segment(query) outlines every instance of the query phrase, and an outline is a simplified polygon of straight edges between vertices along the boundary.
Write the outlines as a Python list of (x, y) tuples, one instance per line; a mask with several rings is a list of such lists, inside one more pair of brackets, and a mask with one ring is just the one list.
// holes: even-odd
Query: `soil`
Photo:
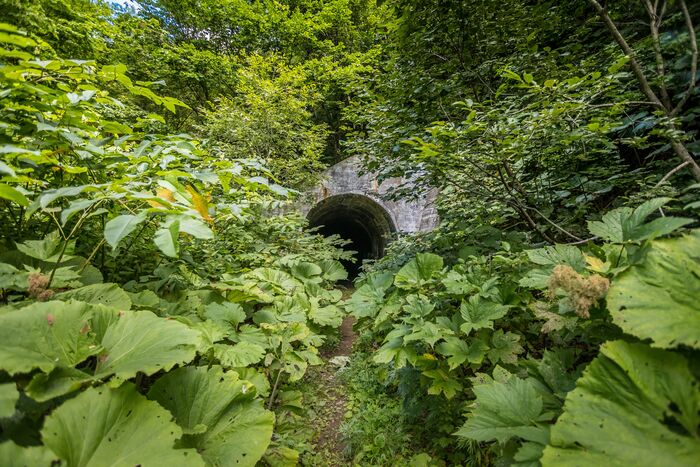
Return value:
[[(319, 437), (316, 444), (317, 452), (324, 452), (328, 454), (327, 460), (331, 466), (349, 465), (343, 458), (344, 446), (339, 430), (345, 415), (347, 398), (344, 385), (337, 376), (338, 367), (328, 362), (318, 373), (319, 384), (323, 389), (322, 393), (325, 399), (319, 404), (324, 407), (322, 416), (320, 420), (321, 424)], [(337, 348), (332, 352), (325, 356), (329, 361), (335, 357), (343, 356), (350, 357), (352, 346), (356, 336), (353, 330), (354, 318), (346, 316), (341, 326), (341, 341)]]

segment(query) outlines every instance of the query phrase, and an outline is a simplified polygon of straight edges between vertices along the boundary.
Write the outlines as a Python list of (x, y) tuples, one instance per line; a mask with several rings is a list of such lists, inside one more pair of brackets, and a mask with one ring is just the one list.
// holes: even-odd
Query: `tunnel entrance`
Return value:
[(346, 194), (328, 197), (317, 204), (308, 214), (309, 226), (318, 228), (319, 233), (326, 236), (336, 235), (351, 242), (344, 249), (356, 251), (355, 262), (343, 262), (348, 273), (350, 279), (354, 279), (359, 272), (363, 260), (380, 258), (384, 253), (388, 237), (396, 230), (394, 222), (388, 212), (379, 204), (367, 196), (356, 194)]

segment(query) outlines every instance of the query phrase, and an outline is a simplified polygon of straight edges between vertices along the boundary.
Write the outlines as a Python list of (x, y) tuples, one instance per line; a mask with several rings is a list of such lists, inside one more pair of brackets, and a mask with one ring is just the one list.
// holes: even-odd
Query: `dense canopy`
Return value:
[[(700, 62), (700, 3), (690, 0), (69, 0), (0, 0), (0, 464), (40, 466), (151, 465), (264, 466), (393, 465), (695, 465), (700, 457)], [(394, 182), (386, 199), (410, 201), (433, 192), (440, 225), (428, 232), (406, 233), (376, 200), (354, 193), (331, 196), (300, 212), (327, 168), (350, 157), (361, 161), (360, 175)]]

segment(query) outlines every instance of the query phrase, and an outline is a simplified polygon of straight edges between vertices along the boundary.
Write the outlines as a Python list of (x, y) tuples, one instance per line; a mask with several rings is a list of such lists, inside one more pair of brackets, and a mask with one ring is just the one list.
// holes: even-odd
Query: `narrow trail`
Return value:
[(344, 446), (340, 433), (340, 427), (345, 417), (347, 398), (344, 385), (337, 376), (338, 369), (342, 364), (342, 359), (336, 357), (350, 357), (352, 346), (356, 336), (353, 330), (354, 318), (346, 316), (341, 326), (341, 341), (336, 349), (324, 356), (327, 361), (326, 365), (318, 372), (319, 384), (323, 389), (322, 394), (324, 400), (316, 402), (323, 407), (323, 413), (319, 420), (321, 424), (319, 437), (316, 443), (317, 452), (325, 452), (330, 466), (339, 466), (348, 465), (343, 456)]

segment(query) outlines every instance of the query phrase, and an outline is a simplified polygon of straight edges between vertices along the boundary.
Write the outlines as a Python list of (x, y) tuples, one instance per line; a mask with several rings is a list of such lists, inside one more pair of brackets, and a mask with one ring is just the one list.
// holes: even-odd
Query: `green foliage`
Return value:
[(687, 361), (679, 355), (640, 344), (632, 344), (621, 341), (610, 341), (600, 348), (601, 353), (588, 367), (572, 392), (567, 397), (563, 413), (552, 429), (551, 444), (544, 450), (543, 465), (575, 465), (602, 462), (612, 465), (627, 465), (643, 459), (644, 465), (693, 465), (700, 454), (698, 439), (698, 409), (700, 402), (697, 380), (689, 371)]
[[(172, 413), (186, 435), (182, 440), (182, 446), (196, 448), (210, 465), (244, 465), (253, 466), (264, 454), (272, 434), (274, 418), (273, 414), (263, 409), (259, 400), (255, 400), (255, 389), (249, 382), (238, 380), (238, 374), (234, 372), (223, 372), (220, 367), (185, 367), (172, 372), (157, 381), (149, 391), (149, 398), (158, 402)], [(245, 440), (245, 443), (231, 443), (233, 439)], [(202, 399), (207, 401), (206, 405), (200, 404)]]
[(700, 293), (700, 270), (698, 269), (700, 249), (700, 233), (695, 229), (688, 235), (678, 238), (656, 241), (651, 243), (643, 261), (621, 274), (613, 284), (608, 294), (608, 304), (613, 321), (627, 333), (642, 339), (651, 339), (655, 347), (673, 348), (681, 345), (696, 349), (700, 348), (700, 320), (697, 298)]
[(144, 465), (155, 464), (162, 459), (173, 465), (205, 465), (194, 449), (174, 449), (175, 440), (181, 436), (182, 430), (172, 421), (163, 407), (139, 394), (134, 386), (128, 383), (116, 389), (106, 388), (93, 388), (66, 402), (48, 417), (42, 434), (47, 446), (70, 466), (98, 465), (117, 462), (134, 463)]
[[(0, 0), (0, 455), (2, 465), (172, 464), (177, 465), (289, 465), (329, 460), (310, 448), (303, 414), (307, 369), (322, 362), (318, 350), (333, 340), (347, 309), (358, 321), (362, 350), (345, 374), (351, 392), (344, 432), (349, 456), (356, 464), (457, 465), (691, 464), (698, 456), (698, 277), (697, 184), (684, 189), (700, 150), (694, 45), (699, 7), (688, 0), (664, 3), (608, 2), (600, 12), (595, 1), (329, 0), (266, 1), (143, 0), (135, 10), (84, 0)], [(346, 279), (340, 242), (307, 233), (304, 218), (287, 213), (286, 201), (316, 182), (323, 165), (357, 153), (381, 179), (402, 175), (412, 182), (390, 194), (404, 200), (436, 188), (441, 227), (427, 234), (400, 237), (389, 246), (388, 255), (365, 269), (351, 298), (344, 303), (332, 283)], [(633, 51), (622, 50), (609, 33), (612, 22)]]
[[(93, 61), (42, 59), (40, 43), (8, 25), (3, 25), (2, 52), (11, 62), (0, 67), (2, 136), (3, 251), (0, 260), (1, 363), (0, 410), (2, 463), (50, 464), (54, 459), (75, 466), (120, 463), (151, 465), (158, 459), (174, 465), (256, 465), (269, 447), (275, 423), (272, 411), (285, 384), (301, 379), (309, 366), (322, 363), (317, 350), (345, 316), (332, 282), (347, 277), (338, 259), (347, 257), (332, 241), (304, 232), (305, 223), (297, 217), (269, 214), (285, 202), (290, 191), (267, 180), (273, 176), (256, 161), (221, 158), (191, 136), (154, 133), (164, 119), (134, 105), (140, 98), (172, 112), (187, 107), (175, 98), (157, 96), (146, 83), (132, 81), (123, 65), (100, 65)], [(125, 117), (122, 112), (127, 105), (138, 117)], [(131, 94), (126, 105), (113, 96)]]
[[(537, 464), (544, 451), (543, 464), (604, 462), (629, 463), (637, 451), (621, 447), (612, 433), (623, 433), (641, 447), (658, 453), (660, 464), (670, 446), (678, 443), (684, 447), (669, 456), (687, 464), (697, 451), (695, 407), (699, 386), (683, 354), (654, 350), (647, 344), (629, 344), (613, 339), (650, 339), (652, 346), (681, 349), (692, 359), (698, 334), (692, 325), (697, 308), (694, 283), (697, 245), (697, 229), (673, 238), (661, 238), (693, 220), (668, 217), (647, 218), (670, 200), (653, 198), (636, 209), (620, 208), (605, 215), (600, 223), (590, 222), (591, 233), (618, 232), (604, 237), (608, 242), (583, 246), (557, 245), (517, 252), (506, 243), (488, 256), (471, 256), (443, 269), (442, 257), (422, 253), (395, 272), (393, 285), (388, 272), (366, 273), (354, 295), (347, 303), (347, 310), (360, 320), (360, 326), (372, 330), (381, 346), (373, 354), (374, 363), (419, 374), (419, 394), (404, 394), (404, 400), (439, 397), (464, 403), (470, 409), (456, 436), (478, 442), (492, 442), (489, 455), (517, 463)], [(656, 362), (669, 361), (668, 375), (655, 378)], [(644, 400), (655, 401), (655, 411), (640, 406)], [(580, 369), (588, 363), (586, 373), (579, 379)]]
[(238, 76), (237, 97), (220, 102), (215, 111), (208, 112), (203, 133), (212, 140), (218, 151), (228, 158), (255, 158), (263, 162), (283, 185), (303, 189), (313, 185), (317, 175), (324, 167), (321, 163), (328, 131), (323, 126), (312, 122), (309, 108), (320, 98), (319, 93), (309, 81), (306, 70), (300, 67), (288, 67), (277, 57), (249, 56), (245, 68)]

